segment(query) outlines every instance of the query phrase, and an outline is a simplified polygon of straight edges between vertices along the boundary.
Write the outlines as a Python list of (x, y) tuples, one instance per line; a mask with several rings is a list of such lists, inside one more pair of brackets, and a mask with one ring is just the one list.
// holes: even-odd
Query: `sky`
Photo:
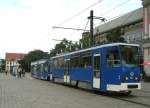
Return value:
[[(59, 43), (59, 41), (54, 41), (54, 39), (62, 40), (64, 38), (69, 39), (67, 40), (78, 41), (82, 36), (82, 32), (84, 31), (67, 30), (63, 29), (54, 29), (53, 26), (67, 27), (85, 29), (89, 29), (89, 23), (87, 24), (88, 19), (87, 18), (90, 14), (90, 10), (94, 10), (94, 16), (97, 16), (106, 18), (107, 20), (111, 19), (115, 17), (142, 7), (141, 2), (141, 0), (0, 0), (0, 58), (5, 58), (5, 54), (6, 52), (17, 53), (27, 53), (36, 49), (39, 49), (43, 51), (48, 52), (53, 48), (54, 48), (55, 44)], [(97, 4), (83, 12), (77, 16), (68, 21), (64, 23), (63, 22), (75, 15), (76, 15), (93, 4), (95, 4), (96, 2)], [(94, 20), (94, 27), (98, 26), (101, 22), (98, 20)]]

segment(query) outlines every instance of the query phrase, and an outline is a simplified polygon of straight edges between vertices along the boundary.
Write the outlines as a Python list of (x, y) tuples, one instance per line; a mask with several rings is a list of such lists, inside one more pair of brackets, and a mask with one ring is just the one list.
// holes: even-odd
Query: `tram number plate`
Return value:
[(128, 85), (128, 88), (138, 88), (138, 85)]

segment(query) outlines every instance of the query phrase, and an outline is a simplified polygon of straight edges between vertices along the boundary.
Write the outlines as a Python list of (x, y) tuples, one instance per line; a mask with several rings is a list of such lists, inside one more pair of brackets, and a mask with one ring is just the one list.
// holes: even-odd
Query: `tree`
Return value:
[(5, 66), (6, 62), (4, 59), (0, 59), (1, 60), (1, 64), (0, 68), (1, 72), (3, 70), (5, 70)]
[(31, 62), (41, 59), (48, 59), (50, 57), (48, 53), (46, 52), (44, 52), (40, 50), (34, 50), (32, 51), (31, 51), (27, 54), (25, 55), (23, 59), (18, 61), (20, 63), (18, 64), (22, 64), (21, 65), (26, 71), (30, 71), (30, 66)]
[(90, 40), (91, 42), (91, 37), (90, 32), (84, 32), (82, 35), (82, 39), (80, 39), (80, 48), (87, 48), (91, 46), (90, 43), (91, 43)]
[(120, 36), (124, 34), (124, 32), (122, 32), (120, 27), (117, 28), (112, 30), (113, 31), (108, 32), (107, 36), (107, 40), (109, 43), (116, 42), (125, 42), (125, 39), (122, 37)]
[(79, 48), (79, 46), (76, 41), (76, 43), (71, 42), (73, 41), (68, 41), (68, 40), (64, 38), (61, 42), (55, 45), (55, 48), (50, 51), (50, 57), (56, 56), (58, 54), (69, 52), (75, 51), (75, 50)]

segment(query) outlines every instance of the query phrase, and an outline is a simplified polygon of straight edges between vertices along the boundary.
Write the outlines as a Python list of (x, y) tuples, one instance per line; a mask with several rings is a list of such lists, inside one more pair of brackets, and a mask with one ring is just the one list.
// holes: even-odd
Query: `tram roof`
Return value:
[(51, 58), (51, 59), (55, 59), (56, 58), (70, 55), (82, 52), (92, 50), (99, 48), (101, 48), (113, 46), (123, 45), (132, 46), (140, 46), (138, 44), (134, 44), (122, 43), (114, 43), (110, 44), (106, 44), (98, 46), (88, 48), (79, 50), (77, 51), (72, 52), (64, 54), (59, 55), (52, 57)]
[(31, 62), (31, 65), (41, 64), (46, 62), (48, 60), (46, 59), (42, 59), (35, 61)]

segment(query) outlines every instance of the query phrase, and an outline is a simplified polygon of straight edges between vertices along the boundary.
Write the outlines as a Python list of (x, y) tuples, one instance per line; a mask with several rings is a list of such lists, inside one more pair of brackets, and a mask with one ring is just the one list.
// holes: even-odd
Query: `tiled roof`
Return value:
[(105, 23), (99, 26), (94, 29), (94, 33), (95, 35), (103, 33), (111, 30), (118, 27), (134, 23), (135, 22), (144, 20), (143, 19), (143, 8), (138, 8), (140, 9), (135, 10), (120, 17)]
[(5, 58), (6, 60), (10, 60), (11, 61), (23, 59), (25, 55), (24, 53), (6, 53)]

